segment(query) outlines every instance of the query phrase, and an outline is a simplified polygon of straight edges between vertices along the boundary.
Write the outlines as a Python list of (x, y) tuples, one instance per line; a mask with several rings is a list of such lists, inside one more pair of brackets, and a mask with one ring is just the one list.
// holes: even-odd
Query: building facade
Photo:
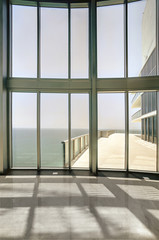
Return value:
[[(154, 19), (156, 15), (156, 1), (153, 1), (149, 0), (147, 1), (146, 1), (144, 10), (142, 18), (142, 69), (140, 73), (141, 78), (142, 77), (147, 76), (152, 76), (156, 75), (157, 68), (156, 61), (156, 56), (157, 52), (156, 47), (156, 29), (153, 23), (154, 23)], [(141, 122), (141, 136), (143, 140), (148, 141), (153, 143), (157, 143), (157, 134), (156, 130), (157, 118), (157, 94), (154, 90), (154, 92), (141, 92), (135, 93), (135, 94), (132, 100), (132, 108), (138, 108), (137, 112), (133, 114), (132, 119), (133, 122)]]

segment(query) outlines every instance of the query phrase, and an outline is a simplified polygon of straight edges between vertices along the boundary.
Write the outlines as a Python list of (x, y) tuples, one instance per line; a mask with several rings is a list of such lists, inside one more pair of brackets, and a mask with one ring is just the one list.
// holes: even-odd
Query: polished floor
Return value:
[(130, 173), (128, 175), (124, 173), (100, 172), (98, 176), (91, 175), (87, 172), (50, 172), (47, 174), (44, 172), (38, 174), (34, 172), (32, 173), (14, 171), (6, 176), (0, 176), (0, 239), (6, 240), (13, 239), (19, 240), (26, 239), (71, 239), (75, 240), (94, 239), (129, 239), (138, 240), (159, 239), (159, 176), (157, 175)]

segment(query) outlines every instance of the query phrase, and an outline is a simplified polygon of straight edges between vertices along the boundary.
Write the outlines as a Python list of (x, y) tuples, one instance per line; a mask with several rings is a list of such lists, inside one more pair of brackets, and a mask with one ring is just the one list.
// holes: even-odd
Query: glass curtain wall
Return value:
[(41, 117), (40, 115), (41, 125), (41, 168), (61, 168), (68, 167), (68, 94), (56, 93), (41, 93)]
[(156, 98), (156, 92), (135, 92), (129, 94), (129, 168), (135, 170), (156, 171), (156, 157), (157, 153), (156, 138), (156, 122), (153, 122), (157, 115), (157, 111), (156, 102), (152, 101), (153, 98)]
[(12, 93), (12, 167), (31, 168), (36, 168), (37, 166), (37, 94), (35, 93)]
[(128, 73), (129, 77), (148, 76), (156, 76), (156, 0), (144, 0), (140, 1), (133, 2), (128, 4)]
[(88, 26), (89, 28), (88, 22), (89, 18), (89, 14), (88, 8), (75, 8), (77, 4), (72, 4), (71, 7), (71, 57), (71, 78), (89, 78), (89, 63), (88, 61), (89, 57), (88, 52), (89, 54), (89, 31)]
[(89, 94), (84, 93), (82, 94), (71, 94), (71, 167), (76, 168), (89, 168)]
[(125, 94), (123, 93), (98, 93), (98, 168), (102, 169), (109, 168), (114, 169), (112, 168), (119, 169), (125, 169)]
[(48, 7), (50, 8), (45, 7), (41, 7), (41, 42), (41, 77), (44, 78), (68, 78), (68, 8), (58, 8)]
[(101, 6), (97, 8), (97, 68), (98, 78), (109, 78), (118, 77), (116, 78), (124, 77), (124, 4), (120, 4), (118, 5), (113, 5)]
[(12, 76), (15, 77), (25, 77), (36, 78), (37, 76), (37, 8), (35, 7), (25, 6), (13, 5), (12, 8)]
[[(84, 168), (89, 166), (89, 157), (88, 153), (89, 141), (89, 136), (73, 142), (73, 138), (89, 134), (89, 115), (93, 102), (92, 97), (89, 108), (89, 94), (84, 93), (93, 89), (98, 91), (98, 145), (98, 168), (125, 169), (125, 99), (123, 91), (131, 91), (137, 88), (136, 92), (129, 92), (129, 98), (128, 102), (129, 108), (129, 166), (130, 170), (156, 171), (157, 145), (157, 125), (158, 120), (156, 102), (157, 102), (156, 91), (146, 92), (141, 90), (141, 83), (137, 83), (146, 76), (151, 81), (157, 73), (156, 34), (156, 0), (128, 1), (128, 17), (127, 21), (128, 33), (124, 31), (126, 22), (124, 1), (97, 1), (97, 36), (90, 31), (89, 14), (89, 3), (73, 3), (69, 4), (48, 2), (40, 2), (39, 15), (36, 7), (31, 6), (31, 1), (22, 1), (29, 6), (20, 5), (21, 1), (15, 1), (17, 5), (12, 5), (11, 62), (11, 76), (9, 80), (11, 91), (26, 91), (25, 93), (15, 92), (12, 95), (12, 167), (37, 167), (37, 162), (37, 93), (27, 93), (27, 89), (43, 92), (47, 91), (51, 93), (41, 93), (41, 113), (40, 117), (41, 129), (41, 167), (67, 168), (69, 164), (68, 132), (71, 131), (71, 167)], [(92, 37), (97, 37), (97, 66), (95, 66), (91, 47)], [(92, 73), (97, 75), (96, 79), (97, 83), (95, 87), (91, 85)], [(126, 50), (128, 50), (128, 69), (127, 74), (124, 68), (126, 64)], [(149, 89), (147, 83), (149, 81), (143, 81), (143, 89)], [(156, 82), (152, 81), (151, 89), (155, 90)], [(100, 145), (102, 141), (107, 141), (111, 145)], [(134, 83), (130, 82), (129, 90), (129, 77), (134, 77)], [(128, 38), (128, 46), (124, 46), (126, 37)], [(117, 84), (112, 85), (111, 79), (114, 83), (114, 77)], [(71, 98), (70, 105), (68, 99), (69, 93)], [(89, 71), (89, 65), (93, 67), (92, 71)], [(70, 121), (71, 129), (67, 129)], [(24, 155), (19, 151), (22, 147)], [(55, 129), (62, 133), (56, 134)], [(26, 163), (21, 160), (23, 155)], [(122, 141), (116, 138), (122, 136)], [(64, 93), (52, 93), (56, 91)], [(20, 89), (18, 83), (22, 84)], [(73, 92), (84, 92), (82, 93), (71, 93)], [(91, 123), (95, 119), (90, 119)], [(139, 86), (140, 90), (135, 86)]]

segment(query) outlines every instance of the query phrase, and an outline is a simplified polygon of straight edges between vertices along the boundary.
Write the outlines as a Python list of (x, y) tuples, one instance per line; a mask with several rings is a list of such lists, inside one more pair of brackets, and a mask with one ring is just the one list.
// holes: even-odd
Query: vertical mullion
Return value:
[(91, 22), (90, 26), (91, 26), (91, 69), (91, 85), (92, 89), (91, 96), (91, 121), (92, 119), (91, 126), (91, 161), (92, 159), (91, 166), (91, 171), (96, 174), (97, 172), (98, 167), (97, 154), (98, 149), (97, 148), (97, 26), (96, 17), (97, 13), (96, 4), (96, 0), (92, 0), (91, 3), (91, 8), (90, 12), (91, 16), (90, 15)]
[(129, 169), (129, 96), (127, 91), (125, 94), (125, 168), (127, 172)]
[[(91, 110), (91, 104), (92, 106), (91, 102), (92, 98), (91, 90), (89, 93), (89, 167), (90, 171), (92, 167), (91, 168), (92, 156), (91, 158), (92, 150), (92, 145), (91, 141), (92, 137), (92, 130), (91, 132), (92, 126)], [(91, 81), (91, 5), (89, 1), (89, 81)]]
[[(159, 36), (159, 1), (157, 0), (156, 1), (156, 66), (157, 64), (156, 70), (156, 74), (159, 75), (159, 42), (158, 44)], [(157, 108), (156, 123), (157, 127), (156, 125), (156, 136), (157, 140), (156, 142), (157, 146), (156, 163), (156, 170), (158, 173), (159, 169), (159, 113), (158, 115), (159, 108), (158, 104), (159, 100), (159, 92), (157, 92), (156, 95), (156, 102), (157, 100), (156, 104)]]
[(71, 95), (69, 92), (68, 98), (69, 96), (68, 103), (68, 116), (69, 114), (68, 118), (69, 122), (68, 120), (68, 131), (69, 145), (69, 170), (71, 170)]
[(40, 8), (39, 1), (37, 1), (37, 77), (39, 80), (40, 76), (40, 19), (41, 21), (40, 16)]
[(159, 113), (158, 115), (159, 107), (159, 92), (156, 93), (157, 97), (156, 95), (156, 102), (157, 100), (156, 105), (157, 109), (155, 110), (157, 110), (156, 121), (156, 136), (157, 140), (156, 138), (157, 149), (156, 160), (157, 158), (156, 163), (156, 170), (158, 173), (159, 169)]
[[(12, 77), (12, 32), (13, 28), (12, 13), (12, 4), (9, 3), (8, 18), (8, 44), (8, 55), (7, 53), (8, 58), (7, 62), (8, 66), (7, 72), (8, 78), (9, 80), (9, 77)], [(11, 168), (13, 167), (12, 150), (12, 142), (13, 144), (12, 137), (12, 92), (8, 92), (8, 117), (9, 115), (8, 126), (9, 132), (8, 137), (9, 141), (8, 145), (9, 153), (9, 168)]]
[(13, 166), (13, 158), (12, 160), (13, 153), (12, 155), (13, 146), (12, 131), (13, 131), (12, 126), (12, 92), (9, 92), (9, 168), (12, 168)]
[(92, 135), (92, 130), (91, 132), (92, 126), (91, 111), (91, 103), (92, 95), (89, 91), (89, 140), (88, 138), (89, 144), (89, 170), (93, 169), (92, 168), (91, 164), (92, 166), (92, 156), (91, 158), (92, 154), (92, 141), (91, 143)]
[(70, 81), (71, 77), (71, 7), (69, 2), (68, 4), (68, 78)]
[(157, 0), (156, 1), (156, 66), (157, 64), (156, 71), (157, 75), (159, 75), (159, 46), (158, 42), (159, 36), (159, 1)]
[[(40, 92), (37, 92), (37, 169), (39, 170), (41, 167), (41, 153), (40, 136)], [(37, 2), (37, 79), (40, 79), (40, 9), (39, 0)]]
[[(129, 100), (128, 91), (126, 91), (125, 96), (125, 168), (127, 172), (129, 169)], [(125, 0), (124, 5), (124, 38), (125, 42), (124, 47), (124, 52), (125, 50), (124, 57), (125, 61), (124, 68), (124, 76), (127, 80), (128, 82), (128, 5), (127, 0)]]
[(37, 169), (39, 170), (41, 167), (41, 156), (40, 141), (40, 92), (38, 92), (37, 95)]
[(9, 25), (8, 30), (8, 58), (7, 62), (8, 66), (8, 71), (7, 69), (8, 73), (8, 78), (11, 77), (12, 77), (12, 28), (13, 30), (12, 24), (13, 26), (12, 17), (12, 4), (9, 5), (8, 20)]
[[(68, 78), (70, 82), (71, 76), (71, 7), (69, 2), (68, 5)], [(69, 113), (68, 120), (68, 130), (69, 146), (69, 170), (71, 170), (71, 95), (69, 92), (68, 98), (69, 96), (68, 106), (69, 104), (68, 109), (68, 115)]]

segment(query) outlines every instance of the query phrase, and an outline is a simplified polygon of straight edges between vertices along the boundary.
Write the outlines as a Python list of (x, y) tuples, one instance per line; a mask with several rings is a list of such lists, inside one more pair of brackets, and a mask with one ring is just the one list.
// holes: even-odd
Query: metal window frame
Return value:
[[(40, 40), (40, 24), (41, 20), (40, 11), (40, 7), (45, 5), (47, 7), (52, 6), (49, 4), (56, 3), (58, 8), (59, 6), (59, 2), (53, 0), (43, 1), (38, 0), (34, 1), (30, 0), (26, 1), (22, 0), (12, 0), (8, 7), (10, 8), (8, 18), (10, 26), (8, 46), (9, 51), (8, 60), (8, 77), (7, 86), (8, 92), (9, 126), (9, 151), (10, 167), (12, 167), (12, 92), (32, 92), (37, 93), (37, 144), (38, 158), (37, 169), (41, 169), (40, 158), (40, 94), (44, 92), (53, 93), (57, 92), (62, 93), (68, 93), (69, 99), (69, 143), (71, 143), (71, 100), (70, 102), (71, 93), (89, 93), (89, 157), (90, 155), (89, 162), (90, 169), (93, 173), (97, 173), (98, 169), (98, 160), (97, 127), (98, 123), (97, 114), (97, 92), (103, 91), (110, 92), (125, 92), (125, 145), (125, 171), (133, 171), (129, 169), (129, 161), (128, 157), (129, 153), (129, 121), (128, 123), (129, 115), (129, 92), (134, 91), (146, 91), (154, 90), (159, 91), (159, 76), (145, 77), (128, 77), (128, 4), (139, 0), (125, 0), (124, 3), (124, 78), (98, 78), (97, 75), (97, 2), (103, 4), (105, 2), (94, 0), (81, 1), (79, 0), (74, 1), (68, 0), (61, 0), (60, 3), (68, 4), (68, 72), (69, 74), (68, 79), (40, 78), (40, 49), (41, 45)], [(37, 6), (37, 78), (18, 78), (12, 77), (12, 19), (12, 3), (14, 4), (30, 6)], [(72, 2), (78, 4), (78, 7), (82, 7), (82, 3), (88, 3), (89, 13), (89, 79), (71, 79), (70, 72), (71, 74), (71, 10), (70, 5)], [(159, 75), (159, 46), (158, 42), (159, 36), (159, 1), (156, 0), (156, 44), (157, 52), (156, 56), (157, 68), (157, 75)], [(159, 92), (157, 92), (157, 151), (156, 170), (159, 171), (159, 127), (159, 118), (158, 114), (159, 106)], [(113, 5), (115, 1), (104, 1)], [(71, 162), (69, 165), (69, 170), (71, 170)], [(70, 153), (69, 154), (69, 163), (71, 158)], [(124, 2), (119, 0), (118, 2)], [(132, 170), (137, 172), (137, 170)]]

